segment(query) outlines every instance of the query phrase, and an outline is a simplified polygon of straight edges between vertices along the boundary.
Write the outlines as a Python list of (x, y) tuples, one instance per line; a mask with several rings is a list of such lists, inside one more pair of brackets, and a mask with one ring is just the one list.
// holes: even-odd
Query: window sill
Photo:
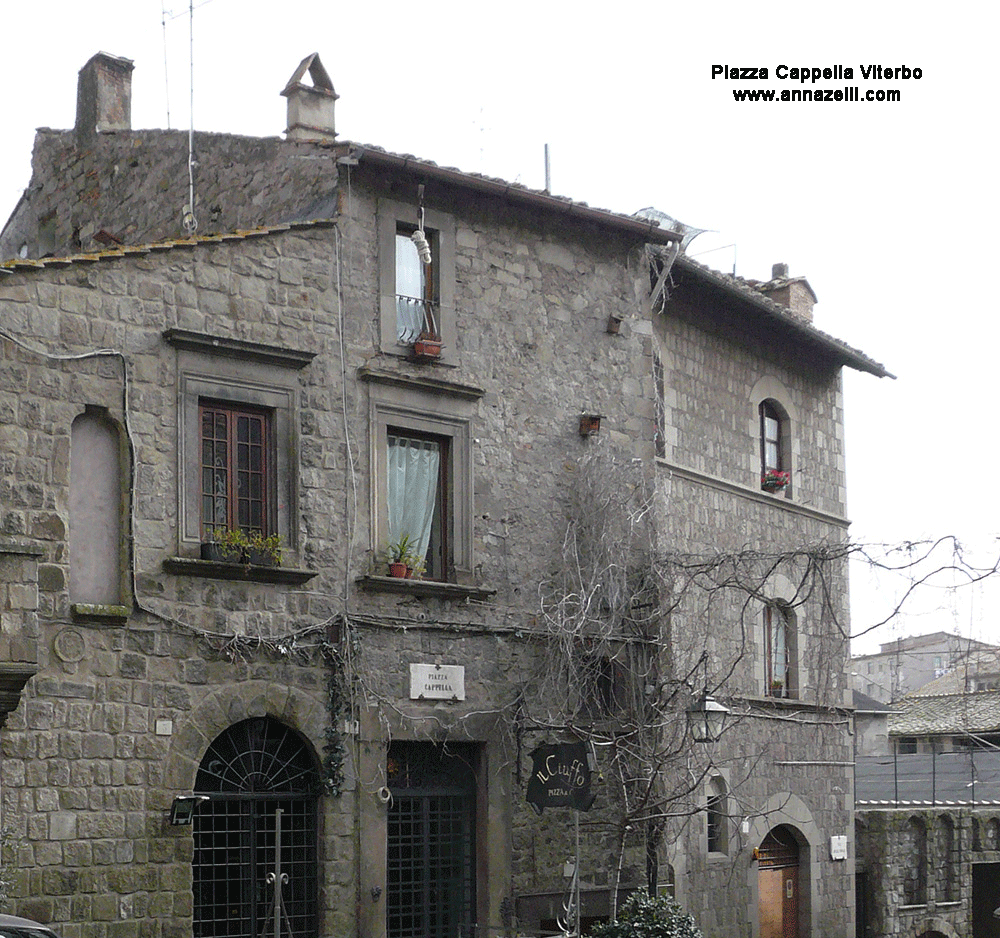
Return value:
[(318, 571), (284, 567), (273, 567), (228, 563), (176, 557), (163, 560), (163, 570), (173, 574), (225, 580), (235, 580), (290, 585), (300, 585), (318, 575)]
[(385, 592), (408, 595), (418, 598), (430, 597), (460, 601), (485, 600), (495, 595), (496, 590), (487, 588), (428, 580), (371, 575), (357, 578), (357, 583), (366, 591)]

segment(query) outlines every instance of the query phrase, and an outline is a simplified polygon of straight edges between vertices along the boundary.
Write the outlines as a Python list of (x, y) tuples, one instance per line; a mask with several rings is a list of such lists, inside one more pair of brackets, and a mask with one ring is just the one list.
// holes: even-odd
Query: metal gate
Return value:
[(392, 798), (388, 814), (387, 849), (387, 938), (461, 938), (475, 934), (475, 747), (466, 744), (443, 747), (431, 744), (401, 743), (389, 747), (388, 778)]
[(193, 929), (194, 938), (257, 938), (274, 933), (275, 884), (273, 880), (277, 819), (280, 808), (281, 840), (281, 869), (288, 877), (280, 891), (285, 913), (280, 916), (282, 938), (315, 938), (317, 931), (317, 774), (310, 748), (290, 729), (269, 718), (245, 720), (221, 734), (209, 748), (198, 771), (195, 792), (210, 795), (195, 813), (193, 871), (194, 908)]

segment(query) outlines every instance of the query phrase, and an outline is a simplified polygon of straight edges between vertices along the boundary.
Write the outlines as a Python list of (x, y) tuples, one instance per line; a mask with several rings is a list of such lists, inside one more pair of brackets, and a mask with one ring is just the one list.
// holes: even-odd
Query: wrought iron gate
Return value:
[(459, 938), (475, 934), (475, 747), (466, 744), (443, 747), (430, 744), (402, 743), (389, 747), (388, 776), (392, 799), (388, 814), (387, 857), (387, 938)]

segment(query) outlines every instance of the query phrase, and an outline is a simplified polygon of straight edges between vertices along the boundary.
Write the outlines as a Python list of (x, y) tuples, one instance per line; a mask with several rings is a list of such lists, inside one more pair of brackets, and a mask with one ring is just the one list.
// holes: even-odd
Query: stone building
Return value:
[(883, 703), (894, 702), (948, 676), (959, 686), (949, 685), (947, 692), (960, 692), (1000, 687), (1000, 649), (986, 643), (946, 632), (936, 632), (926, 635), (905, 637), (881, 644), (878, 653), (854, 656), (851, 660), (851, 679), (854, 688)]
[[(883, 366), (811, 325), (812, 288), (779, 266), (765, 284), (713, 272), (679, 252), (680, 235), (650, 222), (335, 138), (333, 84), (315, 55), (290, 80), (287, 140), (196, 134), (196, 204), (189, 206), (187, 134), (128, 129), (130, 62), (99, 54), (83, 68), (76, 129), (38, 132), (31, 183), (3, 232), (0, 274), (1, 587), (9, 717), (3, 732), (3, 811), (15, 843), (14, 910), (57, 926), (64, 938), (259, 935), (280, 894), (292, 933), (398, 937), (539, 934), (555, 929), (574, 882), (583, 922), (610, 915), (621, 892), (643, 886), (671, 890), (712, 936), (848, 935), (854, 922), (850, 700), (846, 676), (846, 519), (841, 368), (886, 376)], [(568, 808), (533, 814), (523, 799), (536, 747), (552, 742), (583, 742), (597, 802), (575, 822)], [(716, 742), (692, 744), (682, 717), (708, 693), (729, 708), (731, 729)], [(241, 544), (217, 545), (227, 531), (282, 541), (278, 567)], [(385, 550), (406, 536), (415, 577), (390, 576)]]

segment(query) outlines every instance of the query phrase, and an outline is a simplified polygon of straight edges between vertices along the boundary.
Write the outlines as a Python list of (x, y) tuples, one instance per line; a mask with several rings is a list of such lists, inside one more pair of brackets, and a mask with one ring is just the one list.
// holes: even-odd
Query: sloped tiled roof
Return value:
[(889, 731), (892, 736), (919, 736), (970, 733), (976, 734), (1000, 731), (1000, 692), (986, 691), (974, 693), (961, 693), (932, 696), (911, 695), (896, 704), (896, 711), (889, 718)]
[(102, 251), (38, 259), (26, 259), (14, 258), (0, 263), (0, 275), (8, 275), (14, 272), (45, 268), (57, 268), (98, 262), (133, 255), (146, 255), (156, 252), (189, 248), (204, 244), (246, 240), (291, 230), (330, 227), (336, 222), (327, 218), (314, 220), (290, 222), (223, 234), (198, 235), (182, 239), (171, 239), (140, 245), (127, 245)]

